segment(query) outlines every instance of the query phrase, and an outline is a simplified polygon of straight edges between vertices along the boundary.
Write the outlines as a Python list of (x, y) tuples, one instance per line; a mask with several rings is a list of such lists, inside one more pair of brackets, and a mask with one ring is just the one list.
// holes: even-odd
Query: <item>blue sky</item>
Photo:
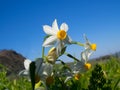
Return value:
[[(120, 34), (120, 1), (118, 0), (0, 0), (0, 50), (5, 49), (11, 49), (15, 50), (19, 53), (28, 58), (33, 60), (38, 57), (41, 57), (42, 50), (41, 52), (42, 47), (43, 39), (46, 34), (44, 32), (42, 26), (46, 24), (51, 25), (55, 18), (56, 19), (57, 19), (59, 25), (64, 22), (65, 22), (69, 25), (69, 29), (68, 33), (73, 40), (78, 41), (84, 43), (83, 33), (84, 34), (86, 34), (90, 41), (97, 44), (97, 51), (91, 56), (94, 57), (98, 57), (104, 55), (113, 53), (120, 50), (119, 45), (120, 47), (120, 40), (119, 42)], [(67, 47), (67, 51), (72, 54), (78, 57), (79, 57), (80, 53), (83, 49), (84, 48), (74, 45)], [(65, 57), (65, 59), (67, 59), (68, 60), (69, 59)]]

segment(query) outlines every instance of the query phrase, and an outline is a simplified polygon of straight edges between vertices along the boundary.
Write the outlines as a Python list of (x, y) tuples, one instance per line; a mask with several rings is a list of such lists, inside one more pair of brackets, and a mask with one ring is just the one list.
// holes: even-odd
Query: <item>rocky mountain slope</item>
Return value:
[(23, 64), (25, 57), (13, 50), (1, 50), (0, 53), (0, 64), (1, 64), (7, 68), (7, 75), (16, 74), (17, 74), (22, 70), (24, 69), (24, 65)]

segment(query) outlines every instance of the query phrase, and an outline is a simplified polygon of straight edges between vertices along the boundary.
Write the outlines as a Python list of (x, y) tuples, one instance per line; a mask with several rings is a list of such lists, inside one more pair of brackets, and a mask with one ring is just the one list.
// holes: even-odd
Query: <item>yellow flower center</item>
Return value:
[(49, 76), (48, 78), (47, 76), (46, 83), (48, 85), (49, 85), (53, 83), (54, 81), (54, 80), (53, 76)]
[(57, 33), (57, 35), (58, 39), (63, 40), (66, 38), (67, 34), (64, 30), (59, 30)]
[(39, 82), (35, 84), (35, 89), (39, 88), (41, 84), (41, 81), (39, 81)]
[(89, 63), (87, 63), (84, 65), (87, 70), (91, 68), (91, 64)]
[(37, 75), (35, 75), (35, 83), (38, 83), (40, 81), (40, 77)]
[(77, 73), (77, 74), (74, 75), (75, 80), (79, 80), (79, 79), (81, 75)]
[(90, 46), (93, 51), (95, 51), (97, 46), (96, 44), (91, 44), (91, 46)]

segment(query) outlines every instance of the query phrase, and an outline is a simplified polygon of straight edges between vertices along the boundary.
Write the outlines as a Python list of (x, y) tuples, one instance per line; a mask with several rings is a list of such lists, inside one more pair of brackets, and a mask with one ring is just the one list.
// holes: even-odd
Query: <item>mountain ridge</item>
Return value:
[(20, 71), (24, 69), (24, 64), (23, 64), (25, 59), (27, 59), (19, 53), (14, 50), (9, 50), (3, 49), (5, 50), (0, 50), (0, 64), (1, 64), (7, 68), (7, 76), (14, 74), (16, 74), (17, 75)]

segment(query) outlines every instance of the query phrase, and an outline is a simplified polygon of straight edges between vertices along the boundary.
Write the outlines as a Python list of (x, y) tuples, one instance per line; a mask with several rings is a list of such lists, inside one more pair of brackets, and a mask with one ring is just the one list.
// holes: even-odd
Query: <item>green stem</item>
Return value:
[[(42, 58), (44, 58), (44, 55), (45, 47), (42, 47)], [(46, 36), (45, 36), (43, 41), (44, 41), (50, 36), (48, 35)]]
[(63, 61), (59, 59), (60, 60), (56, 60), (61, 62), (61, 64), (65, 65), (65, 61), (64, 63)]
[(116, 88), (120, 81), (120, 78), (119, 78), (114, 87), (114, 90), (116, 90)]
[(45, 47), (42, 47), (42, 58), (44, 58), (44, 55)]
[(80, 46), (84, 46), (85, 45), (79, 42), (73, 41), (70, 43), (75, 44), (76, 44)]
[(43, 85), (45, 88), (45, 90), (48, 90), (46, 85), (45, 82), (41, 81)]

